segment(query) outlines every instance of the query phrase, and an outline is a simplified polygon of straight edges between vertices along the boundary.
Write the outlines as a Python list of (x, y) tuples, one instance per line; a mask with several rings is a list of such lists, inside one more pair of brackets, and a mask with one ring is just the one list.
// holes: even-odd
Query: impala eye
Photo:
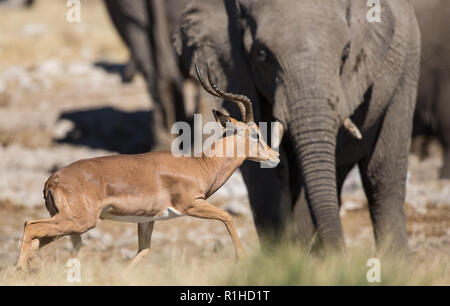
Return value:
[(267, 59), (267, 55), (266, 51), (262, 50), (259, 50), (258, 54), (257, 55), (257, 60), (260, 62), (265, 62)]

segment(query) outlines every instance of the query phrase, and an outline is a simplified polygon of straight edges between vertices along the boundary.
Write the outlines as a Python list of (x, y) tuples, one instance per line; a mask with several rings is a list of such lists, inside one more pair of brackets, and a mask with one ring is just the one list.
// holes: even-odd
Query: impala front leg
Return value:
[(210, 204), (203, 200), (196, 201), (192, 207), (185, 211), (185, 214), (191, 216), (199, 218), (208, 219), (219, 220), (223, 222), (227, 228), (231, 239), (235, 248), (236, 256), (238, 260), (245, 259), (245, 253), (241, 243), (234, 224), (231, 215), (225, 211)]
[(127, 272), (134, 268), (138, 264), (149, 254), (151, 245), (151, 238), (153, 230), (154, 225), (154, 221), (146, 223), (138, 223), (138, 253), (129, 265), (126, 270)]

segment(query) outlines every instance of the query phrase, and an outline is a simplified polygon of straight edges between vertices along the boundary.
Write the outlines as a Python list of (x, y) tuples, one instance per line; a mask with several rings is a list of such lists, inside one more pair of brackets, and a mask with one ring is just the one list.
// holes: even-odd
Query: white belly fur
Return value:
[(110, 214), (109, 212), (111, 208), (107, 205), (102, 211), (100, 215), (100, 219), (105, 220), (109, 220), (122, 222), (139, 223), (143, 223), (155, 221), (172, 219), (178, 217), (185, 216), (175, 209), (171, 207), (166, 208), (161, 215), (157, 216), (147, 217), (149, 216), (122, 216)]

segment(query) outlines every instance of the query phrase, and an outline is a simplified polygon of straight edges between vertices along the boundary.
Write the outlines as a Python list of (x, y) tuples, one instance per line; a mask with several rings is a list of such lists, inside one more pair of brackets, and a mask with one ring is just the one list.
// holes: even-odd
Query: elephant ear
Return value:
[[(244, 51), (239, 7), (237, 2), (228, 0), (193, 0), (187, 7), (182, 16), (179, 27), (175, 32), (173, 37), (174, 45), (184, 67), (192, 77), (196, 77), (194, 64), (197, 63), (202, 71), (206, 71), (206, 64), (209, 63), (214, 81), (221, 88), (232, 93), (244, 95), (250, 98), (253, 104), (255, 120), (259, 121), (259, 102), (257, 93), (254, 85), (250, 67)], [(238, 108), (232, 103), (225, 102), (224, 107), (234, 116), (238, 116), (239, 112)]]
[[(367, 18), (368, 12), (370, 10), (365, 1), (355, 0), (351, 0), (349, 8), (348, 21), (350, 28), (350, 43), (349, 47), (350, 53), (346, 55), (348, 59), (343, 69), (341, 77), (343, 84), (350, 84), (345, 90), (349, 108), (347, 114), (352, 114), (361, 103), (364, 96), (376, 81), (386, 76), (382, 75), (387, 71), (392, 75), (398, 75), (399, 79), (401, 72), (397, 73), (391, 68), (399, 66), (398, 63), (392, 63), (392, 59), (400, 59), (404, 58), (404, 54), (400, 54), (406, 51), (404, 47), (399, 46), (400, 36), (405, 35), (398, 30), (404, 27), (398, 27), (398, 21), (391, 5), (387, 0), (380, 0), (381, 10), (381, 22), (369, 22)], [(392, 84), (397, 84), (396, 80), (391, 79)]]

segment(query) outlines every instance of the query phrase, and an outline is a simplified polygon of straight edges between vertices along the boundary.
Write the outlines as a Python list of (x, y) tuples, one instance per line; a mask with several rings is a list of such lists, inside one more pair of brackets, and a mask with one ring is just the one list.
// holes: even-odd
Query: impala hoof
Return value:
[(27, 265), (18, 264), (17, 266), (16, 264), (16, 268), (15, 266), (17, 272), (21, 272), (28, 273), (29, 271), (28, 267), (27, 266)]

